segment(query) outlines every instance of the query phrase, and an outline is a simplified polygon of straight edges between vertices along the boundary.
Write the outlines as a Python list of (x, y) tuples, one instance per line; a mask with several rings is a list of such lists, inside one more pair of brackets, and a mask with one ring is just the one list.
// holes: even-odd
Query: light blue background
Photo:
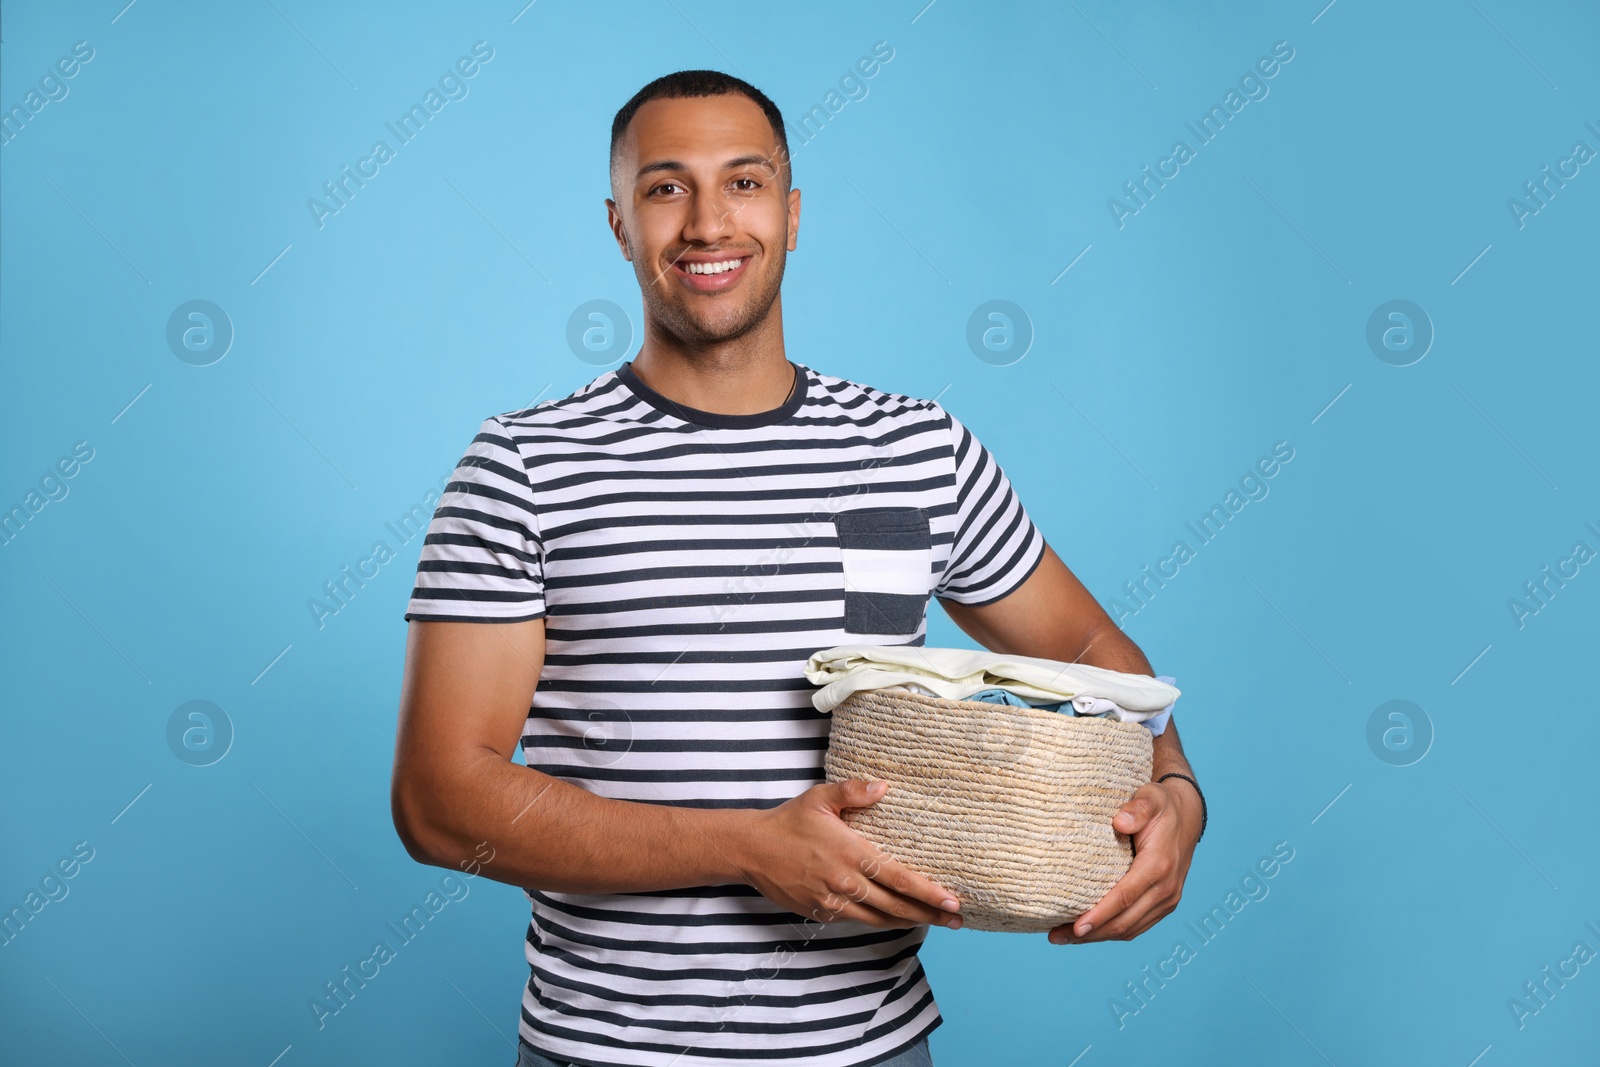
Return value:
[[(571, 391), (603, 371), (567, 348), (567, 317), (586, 300), (609, 299), (638, 319), (638, 286), (604, 226), (610, 117), (643, 82), (673, 69), (710, 66), (746, 76), (796, 120), (881, 40), (895, 56), (809, 143), (792, 143), (805, 215), (784, 291), (789, 356), (819, 370), (946, 402), (998, 456), (1054, 547), (1107, 606), (1280, 440), (1295, 457), (1125, 628), (1185, 692), (1176, 715), (1212, 815), (1177, 913), (1135, 942), (1058, 948), (1037, 937), (934, 931), (923, 954), (947, 1022), (932, 1037), (937, 1064), (1571, 1064), (1600, 1056), (1600, 963), (1590, 963), (1519, 1030), (1507, 1001), (1583, 942), (1600, 952), (1594, 682), (1600, 566), (1586, 566), (1520, 629), (1506, 602), (1600, 528), (1594, 428), (1600, 163), (1589, 164), (1519, 229), (1506, 202), (1581, 140), (1600, 150), (1600, 15), (1592, 4), (1491, 1), (996, 5), (957, 0), (791, 6), (509, 0), (449, 5), (97, 2), (6, 4), (0, 106), (10, 109), (80, 39), (95, 56), (0, 152), (0, 332), (5, 378), (0, 507), (13, 507), (78, 440), (95, 455), (1, 552), (6, 735), (0, 901), (8, 909), (81, 839), (96, 855), (0, 954), (0, 1033), (8, 1063), (511, 1063), (522, 982), (525, 905), (517, 889), (481, 878), (320, 1032), (306, 1002), (439, 881), (402, 851), (389, 819), (388, 783), (415, 539), (320, 630), (306, 604), (446, 474), (484, 416)], [(480, 39), (495, 58), (320, 230), (305, 204)], [(1295, 52), (1255, 101), (1120, 230), (1106, 201), (1152, 164), (1278, 40)], [(1295, 859), (1121, 1029), (1107, 1003), (1177, 940), (1280, 840)], [(236, 733), (225, 759), (202, 769), (176, 759), (164, 732), (175, 707), (197, 698), (221, 705)], [(1417, 302), (1437, 332), (1425, 359), (1396, 368), (1367, 348), (1367, 317), (1391, 298)], [(224, 307), (237, 334), (225, 359), (196, 368), (167, 348), (167, 318), (192, 298)], [(1022, 306), (1036, 335), (1025, 359), (996, 367), (967, 348), (967, 317), (992, 298)], [(1368, 747), (1368, 718), (1394, 698), (1420, 705), (1436, 735), (1421, 761), (1394, 767)], [(937, 611), (929, 644), (968, 643)]]

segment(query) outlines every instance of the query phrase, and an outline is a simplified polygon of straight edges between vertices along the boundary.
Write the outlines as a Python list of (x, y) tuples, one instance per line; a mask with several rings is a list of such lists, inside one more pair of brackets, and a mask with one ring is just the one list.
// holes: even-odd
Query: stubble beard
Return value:
[[(742, 307), (730, 317), (725, 314), (714, 314), (708, 322), (690, 313), (684, 302), (665, 298), (644, 274), (644, 269), (637, 269), (648, 316), (661, 328), (686, 345), (709, 345), (737, 339), (746, 335), (764, 322), (770, 314), (779, 294), (786, 261), (786, 250), (778, 250), (776, 267), (763, 277), (751, 280), (759, 286), (745, 301)], [(721, 297), (712, 306), (720, 309)]]

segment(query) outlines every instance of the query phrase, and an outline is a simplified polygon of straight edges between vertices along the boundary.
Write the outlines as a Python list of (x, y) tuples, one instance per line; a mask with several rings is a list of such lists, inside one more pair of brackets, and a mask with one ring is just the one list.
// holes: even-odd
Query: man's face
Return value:
[(623, 254), (634, 264), (648, 318), (682, 341), (705, 344), (740, 337), (765, 319), (778, 298), (787, 252), (796, 248), (800, 190), (783, 191), (782, 151), (761, 108), (740, 94), (700, 98), (652, 100), (639, 109), (620, 143), (612, 177), (615, 200), (607, 199), (610, 223)]

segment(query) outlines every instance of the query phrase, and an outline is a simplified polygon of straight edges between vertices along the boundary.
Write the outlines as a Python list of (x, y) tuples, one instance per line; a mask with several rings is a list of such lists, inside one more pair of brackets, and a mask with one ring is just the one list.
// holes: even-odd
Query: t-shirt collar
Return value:
[(794, 369), (796, 383), (793, 394), (779, 407), (751, 414), (725, 414), (702, 411), (676, 402), (664, 396), (647, 385), (634, 373), (631, 359), (616, 370), (617, 378), (642, 401), (663, 412), (690, 424), (707, 428), (734, 429), (760, 427), (782, 422), (800, 408), (807, 396), (809, 376), (805, 367), (790, 361), (785, 361)]

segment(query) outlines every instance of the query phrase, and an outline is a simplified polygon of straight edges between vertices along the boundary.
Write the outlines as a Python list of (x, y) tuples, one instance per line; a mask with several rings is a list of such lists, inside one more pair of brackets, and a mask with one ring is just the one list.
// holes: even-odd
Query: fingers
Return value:
[[(873, 842), (845, 826), (840, 828), (855, 845), (845, 871), (823, 885), (827, 895), (810, 916), (822, 922), (837, 918), (852, 918), (877, 926), (943, 925), (956, 930), (961, 926), (958, 895), (892, 858)], [(817, 800), (835, 816), (845, 809), (871, 807), (887, 793), (888, 782), (848, 779), (815, 787)]]
[(886, 929), (912, 929), (921, 924), (879, 910), (866, 904), (847, 900), (836, 910), (821, 906), (814, 909), (810, 918), (823, 923), (839, 920), (858, 921), (877, 928)]
[[(871, 882), (862, 902), (878, 910), (913, 923), (947, 926), (952, 929), (959, 929), (963, 923), (961, 917), (955, 909), (931, 905), (915, 897), (887, 889), (881, 883)], [(943, 900), (955, 901), (941, 889), (937, 895)]]
[(855, 920), (880, 928), (912, 928), (920, 924), (917, 920), (883, 910), (870, 902), (870, 883), (860, 880), (845, 892), (829, 892), (818, 905), (810, 911), (809, 918), (818, 922), (826, 923), (838, 920)]
[(842, 886), (854, 899), (876, 910), (913, 923), (943, 925), (956, 929), (960, 928), (959, 902), (955, 895), (925, 876), (890, 857), (874, 844), (862, 839), (868, 850), (858, 857), (855, 866), (862, 876), (858, 879), (851, 876), (848, 885)]
[(1163, 831), (1167, 823), (1168, 808), (1163, 788), (1150, 782), (1139, 789), (1112, 819), (1113, 829), (1134, 837), (1133, 845), (1134, 857), (1129, 870), (1103, 898), (1072, 923), (1068, 935), (1081, 939), (1088, 937), (1095, 928), (1103, 927), (1132, 906), (1150, 887), (1175, 873), (1178, 865), (1176, 843), (1170, 834)]
[(1137, 845), (1133, 861), (1128, 871), (1097, 903), (1068, 926), (1059, 927), (1049, 933), (1052, 943), (1129, 939), (1141, 933), (1174, 909), (1181, 895), (1182, 879), (1179, 873), (1178, 845), (1173, 835), (1160, 833), (1158, 825), (1147, 831)]
[(918, 921), (941, 923), (951, 914), (959, 912), (960, 902), (956, 895), (924, 875), (895, 860), (873, 844), (871, 854), (857, 865), (863, 874), (873, 882), (885, 896), (896, 898), (906, 907), (915, 909), (915, 914), (922, 916)]
[[(869, 850), (857, 859), (856, 866), (868, 878), (880, 884), (892, 893), (922, 903), (934, 911), (955, 912), (959, 910), (959, 901), (956, 895), (925, 876), (892, 859), (875, 844), (857, 834), (856, 838)], [(882, 799), (888, 788), (888, 783), (880, 781), (869, 782), (859, 779), (849, 779), (827, 786), (833, 792), (823, 799), (835, 810), (866, 807)], [(935, 916), (920, 920), (938, 922), (942, 918)]]
[(1156, 862), (1153, 858), (1141, 864), (1140, 857), (1136, 857), (1129, 870), (1095, 905), (1078, 917), (1066, 932), (1071, 938), (1085, 939), (1107, 927), (1139, 900), (1157, 881), (1145, 869)]
[(1092, 933), (1082, 937), (1068, 936), (1062, 941), (1074, 943), (1088, 943), (1113, 940), (1130, 940), (1139, 936), (1173, 911), (1176, 907), (1179, 895), (1164, 883), (1155, 883), (1134, 901), (1112, 918), (1094, 927)]
[(840, 888), (829, 892), (818, 907), (812, 910), (811, 918), (827, 923), (835, 918), (855, 919), (880, 927), (910, 927), (918, 925), (939, 925), (958, 930), (962, 924), (960, 914), (934, 907), (913, 898), (891, 890), (870, 878), (847, 875), (839, 882)]
[(941, 925), (958, 930), (962, 925), (957, 897), (923, 875), (894, 860), (869, 840), (856, 837), (862, 847), (849, 867), (824, 881), (821, 904), (811, 915), (820, 921), (829, 921), (833, 918), (855, 918), (880, 926)]

